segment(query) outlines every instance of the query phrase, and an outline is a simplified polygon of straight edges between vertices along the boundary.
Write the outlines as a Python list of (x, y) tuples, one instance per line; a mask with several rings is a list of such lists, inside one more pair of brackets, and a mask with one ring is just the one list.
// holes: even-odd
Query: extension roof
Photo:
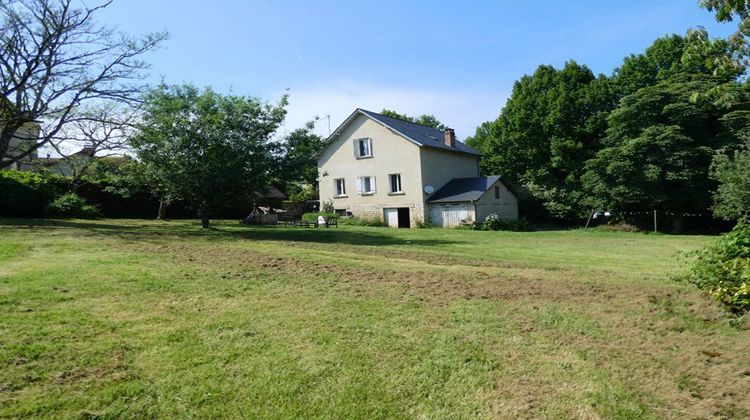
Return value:
[(478, 200), (499, 180), (516, 196), (515, 189), (498, 176), (487, 176), (485, 177), (455, 178), (451, 180), (431, 195), (427, 201), (431, 203), (466, 202), (473, 202)]

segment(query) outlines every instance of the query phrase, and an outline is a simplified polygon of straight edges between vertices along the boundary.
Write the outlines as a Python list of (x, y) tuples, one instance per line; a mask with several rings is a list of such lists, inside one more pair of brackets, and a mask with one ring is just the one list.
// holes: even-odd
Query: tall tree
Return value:
[(191, 85), (175, 86), (164, 85), (146, 95), (143, 121), (138, 134), (130, 141), (143, 162), (154, 169), (162, 178), (162, 183), (172, 197), (185, 200), (199, 213), (203, 227), (207, 229), (211, 217), (229, 205), (243, 199), (250, 199), (255, 193), (264, 191), (270, 179), (274, 159), (270, 145), (271, 137), (283, 121), (287, 102), (286, 96), (276, 105), (263, 103), (256, 99), (230, 95), (220, 95), (209, 89), (201, 91)]
[(718, 184), (714, 198), (713, 211), (716, 216), (726, 220), (737, 220), (741, 217), (750, 213), (750, 141), (747, 140), (742, 148), (733, 152), (720, 153), (714, 158), (711, 169), (711, 176)]
[(279, 181), (288, 193), (296, 192), (306, 186), (310, 186), (317, 189), (317, 179), (318, 175), (317, 166), (318, 155), (324, 145), (324, 140), (318, 135), (313, 132), (315, 121), (310, 121), (302, 128), (294, 130), (285, 137), (281, 145), (282, 151), (277, 173)]
[[(711, 191), (715, 185), (709, 177), (709, 169), (713, 155), (720, 149), (738, 146), (739, 140), (728, 125), (727, 110), (708, 101), (695, 101), (693, 93), (709, 90), (725, 82), (719, 77), (682, 73), (675, 75), (653, 86), (643, 88), (624, 98), (609, 119), (608, 136), (601, 141), (605, 147), (588, 163), (584, 183), (593, 198), (592, 206), (623, 211), (637, 211), (662, 210), (673, 214), (675, 231), (681, 230), (681, 213), (705, 211), (711, 206)], [(735, 95), (747, 96), (744, 87), (734, 83)]]
[[(76, 110), (88, 103), (107, 101), (131, 103), (136, 102), (144, 87), (142, 80), (147, 64), (140, 58), (146, 53), (153, 50), (167, 37), (167, 33), (153, 33), (141, 38), (134, 38), (111, 28), (97, 24), (96, 15), (113, 1), (109, 0), (92, 7), (76, 7), (79, 2), (72, 0), (9, 0), (0, 2), (0, 110), (0, 169), (28, 156), (54, 139), (63, 127), (72, 122), (86, 117), (76, 114)], [(38, 141), (18, 153), (8, 154), (9, 146), (17, 131), (26, 125), (35, 123), (42, 125)]]
[[(750, 44), (748, 40), (750, 36), (750, 3), (744, 0), (699, 0), (700, 6), (714, 13), (718, 22), (729, 22), (738, 21), (738, 30), (727, 39), (728, 47), (728, 53), (710, 55), (706, 63), (718, 73), (731, 73), (746, 67), (750, 56)], [(699, 29), (693, 31), (696, 41), (696, 51), (700, 52), (711, 46), (706, 40), (705, 31)]]
[(478, 146), (485, 155), (482, 172), (499, 174), (516, 181), (538, 199), (552, 215), (562, 218), (577, 218), (582, 214), (580, 180), (586, 160), (594, 156), (599, 147), (598, 142), (605, 132), (607, 115), (615, 103), (605, 76), (596, 76), (586, 67), (571, 61), (559, 70), (549, 66), (540, 66), (532, 75), (523, 77), (515, 83), (512, 93), (498, 119), (491, 123), (482, 124), (475, 135), (467, 141), (472, 145)]

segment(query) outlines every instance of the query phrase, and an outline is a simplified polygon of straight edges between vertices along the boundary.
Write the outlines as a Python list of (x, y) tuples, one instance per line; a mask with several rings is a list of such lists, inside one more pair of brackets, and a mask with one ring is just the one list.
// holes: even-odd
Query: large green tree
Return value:
[(271, 137), (285, 117), (286, 96), (276, 105), (264, 103), (256, 99), (231, 95), (221, 95), (209, 89), (201, 91), (191, 85), (175, 86), (163, 85), (148, 94), (146, 98), (144, 118), (138, 134), (132, 139), (132, 143), (142, 161), (153, 168), (163, 178), (162, 183), (172, 197), (186, 200), (198, 213), (204, 228), (208, 228), (210, 217), (239, 199), (249, 199), (254, 193), (262, 191), (267, 186), (274, 161), (270, 145)]
[(615, 105), (614, 98), (607, 80), (604, 76), (595, 76), (589, 68), (572, 61), (559, 70), (549, 66), (540, 66), (532, 75), (523, 77), (515, 83), (512, 94), (497, 120), (482, 124), (467, 142), (485, 154), (482, 166), (483, 172), (502, 175), (517, 182), (539, 200), (552, 215), (559, 218), (574, 219), (582, 215), (580, 181), (585, 161), (593, 156), (599, 148), (598, 141), (605, 134), (607, 114)]
[[(700, 6), (714, 13), (718, 22), (738, 22), (738, 30), (724, 41), (728, 47), (725, 53), (717, 54), (715, 50), (713, 54), (709, 54), (704, 63), (718, 73), (732, 73), (745, 68), (750, 57), (750, 44), (748, 40), (750, 36), (750, 2), (743, 0), (699, 0)], [(694, 52), (699, 55), (712, 48), (712, 43), (708, 41), (703, 29), (690, 31), (694, 41)]]
[(621, 97), (632, 94), (642, 88), (654, 85), (678, 73), (710, 73), (701, 62), (695, 62), (687, 63), (682, 60), (688, 45), (686, 38), (679, 35), (673, 34), (656, 39), (643, 53), (630, 55), (624, 58), (621, 66), (614, 70), (611, 80), (613, 90)]
[(713, 209), (716, 216), (726, 220), (737, 220), (743, 215), (750, 213), (750, 141), (746, 141), (744, 147), (731, 153), (720, 153), (714, 158), (711, 170), (711, 177), (719, 184), (714, 197), (714, 204)]
[[(522, 77), (514, 86), (512, 94), (497, 120), (483, 123), (467, 142), (484, 153), (483, 168), (484, 173), (496, 173), (515, 180), (537, 202), (541, 202), (552, 216), (570, 221), (588, 214), (591, 205), (590, 192), (581, 184), (586, 162), (594, 158), (602, 148), (614, 146), (603, 139), (615, 139), (612, 133), (622, 129), (624, 119), (634, 118), (633, 124), (651, 124), (653, 113), (661, 113), (662, 109), (651, 108), (641, 116), (634, 112), (621, 112), (625, 117), (610, 118), (610, 113), (619, 106), (623, 108), (623, 99), (670, 80), (674, 83), (680, 75), (703, 75), (710, 78), (710, 84), (688, 85), (698, 90), (682, 90), (677, 104), (670, 104), (670, 95), (665, 102), (652, 91), (645, 95), (664, 107), (678, 107), (688, 103), (703, 103), (711, 98), (699, 94), (707, 89), (720, 89), (736, 101), (738, 69), (719, 73), (708, 58), (728, 54), (731, 48), (727, 41), (719, 39), (710, 40), (704, 30), (700, 37), (694, 38), (672, 35), (659, 38), (641, 54), (628, 56), (609, 78), (595, 75), (585, 66), (570, 61), (561, 69), (541, 65), (532, 75)], [(738, 104), (712, 102), (718, 114), (736, 108)], [(662, 131), (658, 127), (646, 133), (660, 138), (676, 132), (672, 130)], [(629, 138), (638, 138), (648, 125)], [(668, 149), (676, 145), (668, 142), (660, 144)], [(663, 154), (668, 150), (653, 150)]]
[[(607, 136), (601, 141), (604, 147), (587, 165), (584, 183), (591, 196), (587, 201), (593, 207), (627, 211), (661, 210), (674, 215), (674, 227), (678, 232), (681, 227), (681, 213), (705, 211), (711, 206), (711, 191), (716, 184), (709, 178), (709, 169), (714, 153), (725, 148), (736, 148), (740, 140), (730, 126), (741, 109), (728, 110), (709, 101), (694, 100), (695, 92), (706, 91), (726, 82), (721, 78), (707, 75), (681, 73), (625, 97), (609, 118)], [(746, 96), (744, 86), (734, 83), (734, 95)]]
[(315, 121), (310, 121), (302, 128), (296, 129), (285, 136), (281, 145), (281, 151), (277, 168), (276, 175), (279, 184), (288, 193), (296, 193), (306, 187), (317, 189), (317, 159), (324, 146), (324, 139), (314, 132)]

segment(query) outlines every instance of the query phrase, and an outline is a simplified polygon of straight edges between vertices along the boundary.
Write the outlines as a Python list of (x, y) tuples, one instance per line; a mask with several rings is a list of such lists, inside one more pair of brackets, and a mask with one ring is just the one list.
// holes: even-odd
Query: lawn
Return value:
[(0, 229), (0, 417), (334, 417), (339, 418), (444, 417), (748, 418), (750, 409), (750, 332), (731, 320), (705, 296), (670, 279), (685, 263), (678, 255), (709, 243), (710, 237), (579, 231), (512, 233), (431, 229), (407, 230), (343, 226), (339, 229), (249, 228), (230, 222), (216, 223), (214, 228), (203, 232), (195, 222), (3, 220)]

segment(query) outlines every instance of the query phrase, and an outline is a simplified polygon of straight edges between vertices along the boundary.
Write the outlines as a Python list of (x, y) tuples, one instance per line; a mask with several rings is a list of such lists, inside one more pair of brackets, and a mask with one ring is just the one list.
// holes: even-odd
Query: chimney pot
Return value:
[(456, 141), (454, 129), (450, 128), (446, 128), (444, 131), (444, 141), (446, 145), (454, 149)]

